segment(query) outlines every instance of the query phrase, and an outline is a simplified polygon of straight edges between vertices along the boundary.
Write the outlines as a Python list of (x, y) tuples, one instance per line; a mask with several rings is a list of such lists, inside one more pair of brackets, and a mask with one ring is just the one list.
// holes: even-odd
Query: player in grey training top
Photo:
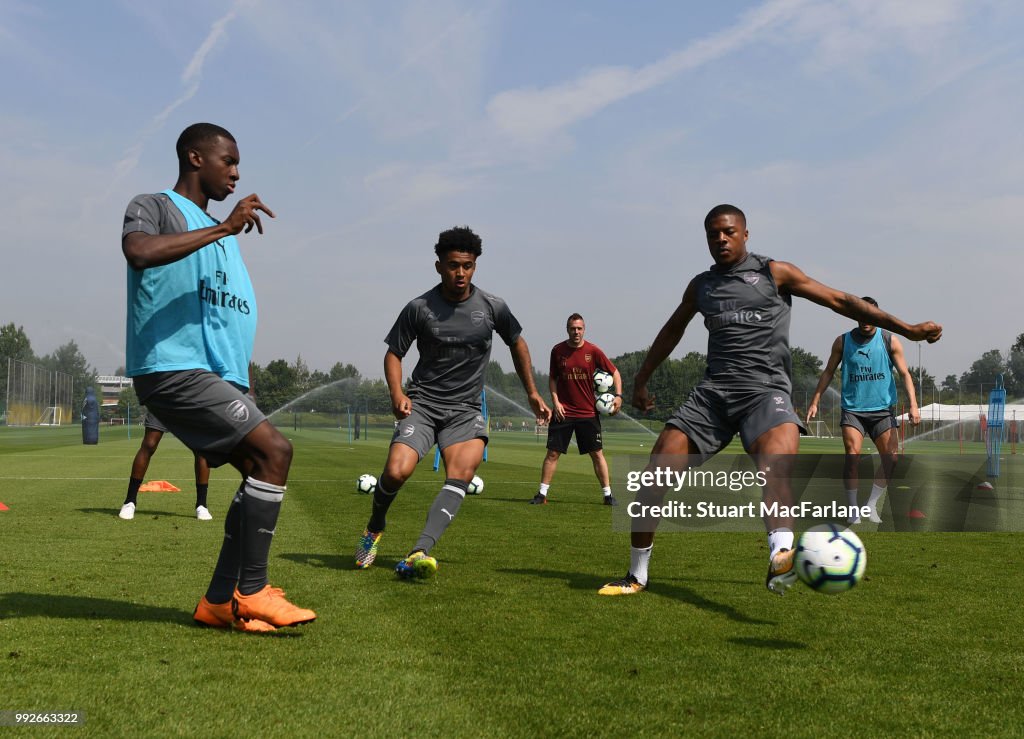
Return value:
[[(851, 295), (814, 281), (794, 265), (747, 253), (746, 215), (733, 205), (718, 205), (709, 212), (704, 223), (708, 247), (715, 264), (690, 282), (678, 307), (659, 332), (634, 380), (633, 406), (647, 411), (655, 405), (646, 385), (652, 373), (679, 343), (688, 324), (699, 311), (709, 332), (707, 374), (680, 409), (670, 418), (655, 444), (647, 470), (666, 465), (683, 469), (722, 450), (737, 433), (766, 481), (762, 492), (765, 502), (791, 506), (789, 470), (799, 446), (800, 419), (795, 415), (790, 397), (788, 331), (791, 296), (803, 297), (853, 319), (888, 329), (915, 340), (938, 341), (942, 326), (929, 322), (911, 325)], [(646, 588), (648, 566), (658, 518), (641, 516), (633, 519), (630, 568), (625, 578), (606, 584), (599, 592), (604, 595), (630, 595)], [(797, 579), (793, 566), (793, 517), (765, 517), (770, 556), (766, 587), (780, 594)], [(661, 506), (666, 490), (642, 487), (636, 499), (644, 506)]]
[(791, 298), (788, 294), (780, 294), (771, 271), (771, 259), (748, 252), (741, 261), (727, 270), (713, 268), (697, 276), (694, 281), (697, 309), (705, 318), (704, 323), (708, 331), (708, 343), (706, 379), (712, 382), (727, 382), (733, 384), (775, 389), (791, 393), (791, 355), (789, 345)]
[(486, 368), (489, 361), (493, 333), (497, 332), (506, 345), (512, 346), (520, 337), (521, 327), (504, 300), (474, 287), (464, 301), (453, 303), (446, 299), (442, 286), (438, 285), (407, 304), (386, 338), (389, 351), (401, 360), (415, 340), (420, 357), (412, 373), (407, 394), (410, 398), (446, 408), (471, 406), (479, 410)]
[[(428, 554), (455, 516), (482, 459), (488, 433), (481, 412), (481, 394), (494, 331), (510, 348), (514, 364), (536, 417), (546, 424), (552, 414), (535, 387), (529, 350), (521, 334), (521, 328), (504, 301), (471, 285), (482, 240), (466, 226), (442, 232), (435, 247), (441, 284), (407, 304), (388, 335), (384, 370), (397, 423), (385, 466), (374, 492), (371, 516), (355, 551), (356, 568), (367, 568), (374, 562), (389, 506), (418, 463), (436, 442), (445, 463), (446, 478), (428, 513), (426, 524), (409, 555), (395, 567), (401, 578), (430, 577), (437, 571), (437, 561)], [(420, 357), (405, 393), (402, 387), (402, 359), (415, 340)]]

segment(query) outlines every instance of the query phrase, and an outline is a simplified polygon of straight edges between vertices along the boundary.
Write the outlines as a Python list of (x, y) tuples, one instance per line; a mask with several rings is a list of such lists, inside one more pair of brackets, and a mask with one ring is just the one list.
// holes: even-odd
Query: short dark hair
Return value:
[(729, 204), (719, 204), (712, 208), (705, 217), (704, 224), (705, 231), (707, 231), (712, 220), (723, 215), (729, 215), (738, 216), (746, 226), (746, 218), (744, 212), (737, 207)]
[(576, 320), (585, 321), (582, 316), (578, 312), (570, 315), (567, 320), (566, 324), (566, 328), (568, 328), (569, 324)]
[(874, 298), (866, 296), (862, 296), (861, 300), (875, 307), (878, 307), (878, 302)]
[(188, 160), (188, 152), (193, 149), (199, 149), (212, 140), (222, 137), (237, 143), (232, 134), (222, 127), (215, 124), (202, 122), (190, 125), (182, 131), (176, 143), (176, 153), (180, 165), (186, 164)]
[(437, 256), (440, 257), (452, 251), (458, 251), (473, 254), (476, 258), (482, 254), (482, 239), (467, 226), (458, 226), (441, 232), (434, 249)]

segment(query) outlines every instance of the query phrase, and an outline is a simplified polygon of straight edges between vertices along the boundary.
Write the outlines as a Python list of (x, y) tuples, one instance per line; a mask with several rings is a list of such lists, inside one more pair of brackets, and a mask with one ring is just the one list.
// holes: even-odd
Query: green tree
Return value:
[(389, 392), (385, 381), (381, 379), (367, 381), (363, 381), (360, 387), (360, 392), (368, 407), (369, 413), (383, 415), (392, 415), (392, 409)]
[(29, 339), (22, 326), (17, 326), (13, 322), (0, 326), (0, 359), (12, 358), (20, 361), (31, 362), (35, 359)]
[(988, 392), (994, 387), (997, 375), (1006, 373), (1006, 366), (1001, 353), (997, 348), (986, 352), (972, 364), (970, 369), (961, 375), (960, 382), (961, 395), (963, 403), (975, 403), (986, 404), (988, 400)]
[(118, 394), (117, 415), (129, 422), (133, 424), (140, 420), (144, 411), (138, 400), (134, 387), (126, 387)]
[[(702, 379), (706, 370), (706, 356), (698, 352), (690, 352), (680, 359), (666, 359), (653, 373), (648, 383), (648, 393), (654, 396), (655, 408), (646, 416), (659, 420), (665, 420), (683, 403), (691, 391)], [(631, 416), (643, 417), (644, 413), (629, 407), (634, 390), (634, 380), (647, 354), (647, 350), (625, 353), (612, 359), (622, 376), (624, 405)]]
[(36, 360), (28, 337), (25, 333), (23, 327), (17, 327), (12, 323), (0, 326), (0, 409), (6, 410), (6, 393), (8, 374), (8, 360), (12, 360), (31, 363)]
[(1007, 363), (1008, 374), (1005, 378), (1004, 386), (1006, 387), (1008, 400), (1012, 400), (1024, 396), (1024, 351), (1011, 350)]
[(295, 370), (286, 360), (276, 359), (260, 370), (253, 377), (258, 408), (268, 415), (274, 411), (280, 409), (299, 395)]
[(799, 347), (793, 347), (791, 351), (792, 363), (792, 382), (794, 391), (801, 391), (813, 393), (823, 369), (823, 362), (819, 357), (810, 352)]
[[(915, 389), (921, 406), (931, 403), (938, 393), (938, 386), (935, 377), (925, 369), (921, 367), (912, 367), (908, 366), (908, 371), (912, 377)], [(902, 403), (905, 393), (902, 379), (897, 378), (896, 384), (899, 396)]]
[(950, 374), (945, 377), (941, 386), (941, 395), (943, 402), (948, 403), (957, 402), (960, 390), (959, 381), (956, 375)]
[(337, 361), (331, 368), (328, 374), (330, 381), (336, 381), (349, 378), (360, 379), (360, 374), (356, 367), (351, 364), (343, 364)]
[(85, 396), (85, 388), (91, 384), (94, 388), (97, 398), (102, 397), (101, 388), (96, 385), (96, 373), (82, 354), (74, 340), (70, 340), (52, 353), (41, 358), (40, 363), (50, 371), (59, 372), (71, 376), (73, 383), (72, 409), (81, 409)]
[(307, 364), (302, 358), (300, 353), (292, 367), (294, 375), (294, 379), (296, 394), (300, 395), (312, 389), (316, 386), (313, 381), (312, 374)]

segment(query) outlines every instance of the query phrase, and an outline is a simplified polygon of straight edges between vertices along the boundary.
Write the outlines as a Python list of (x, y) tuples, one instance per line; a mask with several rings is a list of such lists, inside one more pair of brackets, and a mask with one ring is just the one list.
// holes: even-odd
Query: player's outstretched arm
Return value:
[(655, 397), (648, 394), (647, 383), (653, 373), (668, 356), (681, 340), (686, 328), (697, 312), (695, 280), (691, 280), (685, 291), (680, 304), (659, 331), (634, 379), (633, 406), (645, 412), (651, 410), (654, 406)]
[(182, 233), (153, 235), (140, 232), (133, 232), (125, 235), (122, 240), (122, 250), (129, 266), (137, 270), (166, 265), (179, 260), (221, 238), (240, 233), (243, 229), (247, 233), (255, 226), (261, 235), (263, 231), (258, 211), (262, 211), (271, 217), (275, 216), (259, 199), (257, 195), (253, 194), (240, 200), (224, 222), (205, 228)]
[(842, 360), (844, 335), (840, 335), (833, 343), (831, 350), (830, 356), (820, 377), (807, 410), (807, 415), (805, 420), (809, 422), (813, 418), (817, 415), (818, 405), (822, 394), (831, 382), (835, 372)]
[(910, 324), (872, 305), (849, 293), (845, 293), (812, 279), (793, 264), (773, 260), (770, 265), (772, 275), (781, 291), (807, 299), (854, 320), (887, 329), (916, 341), (925, 340), (932, 344), (941, 338), (942, 326), (931, 321), (915, 324)]
[(398, 421), (411, 415), (412, 404), (402, 387), (402, 360), (398, 355), (389, 350), (385, 355), (384, 364), (385, 377), (392, 403), (393, 414)]
[(519, 336), (510, 346), (510, 350), (516, 372), (520, 379), (522, 385), (527, 394), (528, 400), (539, 422), (547, 424), (551, 420), (552, 412), (537, 390), (532, 372), (532, 363), (527, 343), (523, 337)]
[(921, 419), (912, 375), (907, 367), (904, 350), (900, 341), (894, 335), (891, 339), (891, 357), (897, 372), (902, 378), (905, 390), (910, 406), (909, 416), (912, 423), (918, 425)]

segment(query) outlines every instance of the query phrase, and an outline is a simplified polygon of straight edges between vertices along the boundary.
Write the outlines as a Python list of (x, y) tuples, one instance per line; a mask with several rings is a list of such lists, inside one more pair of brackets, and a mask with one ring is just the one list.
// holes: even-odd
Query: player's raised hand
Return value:
[(929, 321), (913, 325), (907, 337), (908, 338), (916, 341), (925, 340), (929, 343), (934, 343), (940, 339), (942, 334), (942, 326), (933, 322)]
[(243, 231), (248, 234), (254, 226), (260, 234), (264, 234), (259, 210), (271, 217), (275, 217), (273, 213), (258, 197), (254, 192), (238, 201), (225, 222), (231, 230), (232, 234), (237, 234)]
[(655, 396), (649, 394), (646, 384), (636, 384), (634, 390), (632, 401), (632, 405), (636, 408), (644, 412), (652, 410), (655, 406)]

